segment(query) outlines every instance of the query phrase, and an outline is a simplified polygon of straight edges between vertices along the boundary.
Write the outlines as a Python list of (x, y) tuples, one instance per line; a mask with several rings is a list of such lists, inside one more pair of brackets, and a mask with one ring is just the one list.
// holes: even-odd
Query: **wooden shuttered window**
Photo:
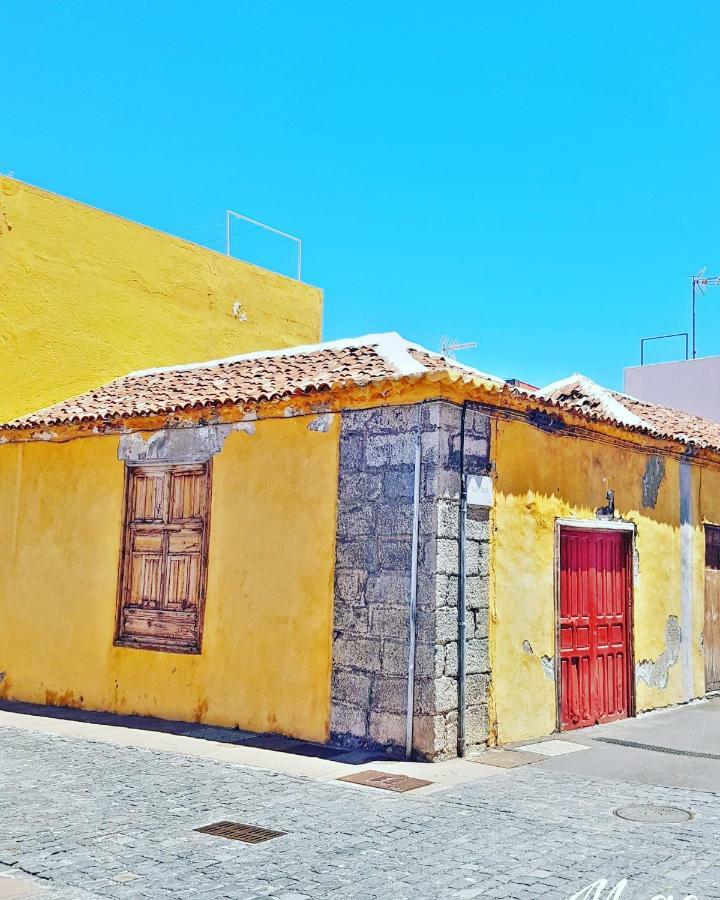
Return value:
[(211, 463), (198, 464), (127, 466), (126, 473), (125, 513), (118, 605), (116, 644), (169, 651), (199, 653), (201, 648), (204, 605), (206, 585)]

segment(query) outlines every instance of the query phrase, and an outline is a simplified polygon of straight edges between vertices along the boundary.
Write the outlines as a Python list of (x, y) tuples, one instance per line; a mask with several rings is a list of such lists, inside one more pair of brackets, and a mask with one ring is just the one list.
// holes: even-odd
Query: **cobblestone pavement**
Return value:
[[(0, 730), (0, 875), (15, 874), (44, 889), (39, 896), (75, 900), (98, 898), (369, 898), (566, 898), (597, 879), (630, 879), (622, 900), (648, 900), (658, 894), (720, 899), (720, 798), (714, 793), (618, 783), (549, 772), (532, 765), (439, 793), (411, 796), (330, 781), (319, 781), (171, 754), (5, 728)], [(685, 825), (644, 826), (621, 820), (612, 810), (634, 801), (667, 804), (692, 810), (694, 818)], [(194, 832), (195, 827), (225, 819), (264, 826), (288, 833), (261, 845), (247, 845)]]

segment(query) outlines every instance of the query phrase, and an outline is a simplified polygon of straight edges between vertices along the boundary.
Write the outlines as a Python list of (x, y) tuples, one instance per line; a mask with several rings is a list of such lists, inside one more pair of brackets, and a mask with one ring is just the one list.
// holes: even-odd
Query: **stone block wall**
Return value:
[[(434, 759), (454, 756), (457, 751), (458, 692), (458, 606), (461, 407), (440, 401), (404, 406), (344, 412), (341, 430), (335, 592), (331, 741), (349, 746), (381, 746), (399, 755), (405, 746), (413, 512), (414, 466), (417, 440), (421, 447), (421, 495), (417, 598), (413, 748), (417, 756)], [(466, 732), (469, 746), (481, 745), (487, 738), (488, 648), (488, 574), (489, 540), (487, 510), (474, 510), (467, 524)], [(471, 475), (488, 471), (490, 423), (485, 415), (468, 409), (465, 422), (465, 469)]]

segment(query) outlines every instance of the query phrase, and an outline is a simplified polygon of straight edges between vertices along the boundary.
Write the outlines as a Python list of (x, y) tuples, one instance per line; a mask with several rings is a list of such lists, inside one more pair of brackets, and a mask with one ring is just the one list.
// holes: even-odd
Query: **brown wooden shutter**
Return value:
[(210, 463), (181, 465), (154, 465), (127, 467), (125, 528), (116, 643), (127, 645), (188, 652), (200, 652), (206, 576), (210, 483)]

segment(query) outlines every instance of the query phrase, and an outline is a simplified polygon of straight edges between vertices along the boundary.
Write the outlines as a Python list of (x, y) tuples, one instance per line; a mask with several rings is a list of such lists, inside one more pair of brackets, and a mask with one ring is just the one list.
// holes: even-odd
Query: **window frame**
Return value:
[[(209, 539), (211, 523), (212, 477), (212, 458), (193, 462), (172, 462), (165, 460), (151, 460), (125, 464), (121, 528), (116, 600), (116, 610), (113, 645), (119, 647), (191, 655), (200, 655), (202, 651), (209, 562)], [(156, 469), (171, 475), (173, 470), (179, 470), (203, 466), (205, 473), (205, 515), (202, 521), (202, 535), (200, 553), (200, 569), (198, 583), (197, 618), (194, 643), (176, 642), (166, 639), (154, 639), (150, 636), (123, 634), (123, 614), (127, 606), (126, 597), (132, 578), (131, 525), (135, 520), (130, 518), (132, 511), (131, 503), (134, 478), (139, 470)], [(174, 529), (166, 521), (163, 534), (171, 533)]]
[(704, 569), (710, 569), (715, 571), (720, 570), (720, 526), (714, 524), (706, 521), (703, 525), (705, 549), (704, 564)]

